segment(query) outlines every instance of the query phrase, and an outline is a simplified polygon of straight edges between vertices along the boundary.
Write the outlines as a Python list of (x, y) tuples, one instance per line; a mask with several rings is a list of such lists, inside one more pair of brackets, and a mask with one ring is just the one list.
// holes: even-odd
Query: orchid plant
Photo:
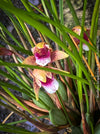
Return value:
[[(41, 42), (37, 44), (36, 45), (33, 49), (32, 47), (32, 52), (34, 56), (30, 56), (24, 59), (23, 64), (34, 65), (47, 66), (45, 65), (51, 64), (51, 63), (61, 59), (69, 57), (67, 56), (69, 55), (62, 51), (57, 50), (59, 51), (53, 51), (51, 47), (50, 49), (48, 44), (44, 42)], [(59, 88), (59, 84), (56, 79), (55, 79), (53, 74), (51, 72), (47, 72), (43, 70), (35, 69), (32, 72), (32, 77), (34, 78), (33, 83), (34, 91), (36, 95), (36, 99), (38, 100), (38, 92), (41, 86), (50, 94), (51, 94), (55, 93), (58, 89)]]
[[(91, 20), (91, 25), (88, 27), (85, 23), (85, 19), (87, 3), (87, 0), (84, 1), (82, 12), (82, 16), (81, 20), (78, 19), (77, 12), (74, 7), (70, 0), (60, 0), (56, 7), (56, 1), (52, 0), (41, 0), (40, 5), (35, 6), (33, 1), (31, 4), (31, 0), (21, 0), (21, 1), (25, 9), (21, 9), (14, 6), (12, 0), (0, 0), (0, 8), (9, 18), (10, 24), (12, 24), (11, 28), (7, 27), (0, 22), (0, 38), (1, 42), (0, 47), (0, 74), (2, 78), (0, 81), (0, 105), (5, 107), (11, 111), (11, 113), (6, 115), (6, 117), (0, 124), (0, 131), (18, 134), (34, 134), (38, 133), (49, 134), (57, 134), (62, 133), (62, 129), (64, 133), (77, 134), (99, 134), (100, 130), (100, 89), (99, 85), (100, 67), (100, 56), (99, 49), (98, 40), (97, 40), (100, 35), (99, 24), (98, 25), (99, 16), (100, 0), (96, 0), (95, 3)], [(63, 6), (66, 3), (73, 17), (75, 24), (72, 25), (71, 28), (65, 26), (63, 10)], [(17, 124), (27, 121), (30, 122), (38, 128), (40, 132), (32, 132), (17, 126)], [(22, 120), (13, 122), (5, 122), (15, 113), (22, 117)], [(49, 122), (49, 126), (41, 120), (41, 119), (45, 119)], [(11, 90), (17, 91), (21, 95), (15, 95)], [(37, 32), (38, 39), (33, 35)], [(14, 29), (17, 35), (16, 37), (13, 33)], [(6, 60), (6, 57), (11, 60)]]

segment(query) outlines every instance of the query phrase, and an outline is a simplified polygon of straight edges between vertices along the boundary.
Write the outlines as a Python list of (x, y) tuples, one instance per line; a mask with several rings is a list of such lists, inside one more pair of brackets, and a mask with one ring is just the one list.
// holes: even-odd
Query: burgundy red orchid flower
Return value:
[[(53, 51), (51, 48), (50, 49), (48, 44), (44, 42), (41, 42), (39, 43), (33, 48), (32, 49), (33, 56), (30, 56), (26, 58), (23, 62), (23, 64), (34, 65), (45, 66), (49, 64), (50, 63), (54, 62), (58, 60), (63, 59), (68, 57), (68, 54), (64, 53), (66, 52), (60, 51)], [(54, 77), (53, 73), (42, 70), (36, 69), (34, 69), (32, 75), (33, 73), (33, 81), (34, 91), (36, 95), (36, 99), (38, 100), (38, 94), (40, 87), (43, 87), (48, 93), (52, 94), (56, 92), (58, 90), (59, 84), (55, 78)]]

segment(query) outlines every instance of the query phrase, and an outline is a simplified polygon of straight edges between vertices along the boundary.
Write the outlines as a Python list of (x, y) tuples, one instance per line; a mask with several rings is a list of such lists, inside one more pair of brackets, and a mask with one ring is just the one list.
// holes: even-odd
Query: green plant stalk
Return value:
[(34, 98), (35, 100), (35, 95), (30, 92), (27, 90), (22, 89), (18, 87), (11, 84), (5, 83), (7, 82), (0, 81), (0, 85), (2, 86), (9, 87), (11, 89), (24, 93), (31, 98)]
[[(84, 72), (89, 82), (90, 78), (90, 77), (88, 73), (87, 72), (86, 67), (85, 69), (84, 65), (80, 59), (80, 57), (78, 53), (77, 54), (77, 50), (75, 53), (76, 57), (71, 53), (65, 45), (66, 44), (64, 44), (57, 38), (55, 34), (54, 34), (42, 24), (37, 21), (35, 21), (39, 19), (43, 20), (44, 19), (43, 15), (42, 17), (40, 16), (36, 16), (38, 17), (37, 19), (35, 14), (31, 14), (28, 12), (28, 14), (25, 10), (23, 13), (23, 10), (19, 9), (16, 8), (10, 5), (10, 9), (7, 2), (6, 4), (4, 1), (1, 1), (0, 7), (3, 8), (6, 6), (7, 3), (6, 11), (7, 10), (13, 13), (19, 17), (21, 17), (19, 12), (21, 11), (21, 15), (23, 15), (23, 20), (27, 21), (27, 23), (28, 23), (37, 29), (44, 34), (47, 34), (48, 31), (48, 37), (50, 37), (50, 39), (55, 40), (59, 45), (60, 46), (63, 48), (64, 48), (65, 51), (68, 52), (69, 55), (79, 63), (82, 68), (83, 71), (84, 69)], [(73, 44), (70, 38), (66, 35), (67, 36), (66, 38), (71, 45)], [(61, 31), (63, 27), (64, 29), (65, 30), (67, 29), (63, 26), (59, 27), (61, 24), (59, 26), (56, 22), (55, 24), (57, 24), (60, 29)], [(31, 15), (33, 17), (35, 15), (35, 20), (31, 18), (30, 18)], [(45, 21), (48, 21), (48, 19), (46, 16)], [(75, 49), (75, 50), (77, 49), (73, 46)], [(32, 23), (31, 20), (31, 19), (32, 19)], [(27, 16), (27, 20), (26, 18)], [(86, 43), (87, 45), (87, 42)]]
[(54, 13), (54, 14), (58, 20), (58, 16), (57, 9), (55, 3), (55, 1), (54, 0), (50, 0), (51, 5), (52, 9), (52, 10)]
[(17, 17), (18, 20), (26, 36), (32, 48), (33, 47), (34, 47), (33, 43), (31, 39), (25, 26), (25, 25), (22, 20), (21, 20)]
[(30, 110), (23, 105), (12, 93), (4, 86), (3, 87), (3, 88), (15, 101), (27, 111), (36, 119), (39, 120), (36, 116), (32, 114)]
[[(24, 84), (28, 89), (30, 87), (31, 88), (27, 81), (26, 80), (26, 79), (27, 78), (23, 79), (25, 77), (20, 78), (20, 76), (19, 76), (10, 68), (6, 66), (6, 68), (11, 75), (15, 77), (15, 80), (17, 78), (22, 84), (23, 82), (23, 86)], [(25, 80), (25, 81), (24, 82), (24, 80)]]
[[(14, 122), (8, 123), (6, 124), (9, 125), (13, 125), (26, 122), (28, 120), (24, 119), (23, 120), (19, 120)], [(48, 115), (43, 115), (45, 116), (40, 116), (37, 118), (41, 119), (48, 118)], [(32, 119), (34, 119), (33, 117)]]
[[(46, 14), (50, 18), (47, 8), (44, 0), (41, 0), (44, 10)], [(53, 25), (49, 23), (50, 26), (50, 28), (53, 33), (55, 33), (55, 31)], [(57, 34), (57, 36), (59, 36), (59, 33), (58, 30), (56, 29), (56, 34)], [(55, 44), (56, 45), (56, 49), (58, 49), (58, 45), (57, 44)], [(56, 11), (55, 11), (55, 14), (56, 14)], [(51, 2), (52, 3), (52, 2)], [(54, 6), (54, 5), (53, 5)], [(56, 9), (55, 9), (56, 10)], [(49, 43), (50, 44), (50, 43)]]
[(76, 24), (76, 25), (80, 25), (80, 23), (76, 13), (72, 5), (70, 0), (66, 0), (68, 7), (69, 7), (72, 14), (74, 20)]
[[(18, 111), (20, 110), (14, 106), (14, 105), (9, 102), (11, 100), (7, 101), (9, 100), (6, 100), (11, 98), (6, 97), (6, 99), (1, 95), (0, 94), (0, 99), (7, 103), (8, 105), (8, 107), (10, 107), (15, 110)], [(2, 104), (3, 104), (3, 103), (2, 102)], [(6, 106), (6, 105), (5, 104), (5, 106)]]
[(88, 94), (86, 89), (86, 85), (84, 83), (83, 86), (86, 99), (87, 112), (89, 115), (89, 110), (90, 112), (89, 107), (89, 101)]
[[(6, 9), (7, 10), (12, 13), (18, 16), (20, 16), (23, 20), (37, 29), (42, 33), (45, 34), (46, 31), (46, 35), (48, 31), (48, 37), (52, 39), (53, 40), (54, 40), (51, 35), (50, 31), (46, 29), (47, 28), (36, 20), (42, 20), (46, 22), (50, 23), (56, 27), (58, 27), (58, 29), (62, 31), (62, 27), (65, 31), (66, 32), (72, 34), (74, 36), (80, 40), (81, 40), (80, 36), (79, 36), (74, 32), (71, 30), (67, 28), (63, 25), (62, 25), (58, 22), (57, 21), (55, 22), (50, 19), (47, 17), (41, 16), (34, 13), (29, 13), (31, 12), (24, 11), (20, 9), (18, 9), (10, 5), (8, 4), (10, 3), (5, 3), (4, 1), (0, 1), (2, 2), (0, 6), (2, 9)], [(88, 45), (90, 49), (91, 49), (95, 52), (97, 53), (95, 48), (89, 44), (86, 40), (82, 39), (83, 42)], [(57, 42), (56, 37), (52, 34), (56, 41), (54, 42)], [(8, 8), (7, 7), (5, 8), (5, 6), (6, 6), (9, 5)], [(41, 26), (43, 30), (42, 32), (41, 30)], [(10, 6), (12, 7), (9, 8), (9, 6)], [(61, 45), (62, 47), (64, 46), (62, 45)], [(59, 42), (58, 44), (60, 45)], [(20, 15), (21, 12), (21, 16)], [(23, 19), (22, 17), (23, 15)], [(30, 18), (31, 17), (33, 18)], [(36, 24), (38, 25), (35, 25)], [(36, 27), (37, 26), (39, 27)]]
[(13, 68), (14, 70), (15, 71), (20, 74), (24, 76), (32, 85), (33, 83), (33, 81), (24, 73), (15, 68)]
[[(83, 37), (84, 31), (85, 17), (86, 10), (87, 0), (85, 0), (84, 2), (83, 13), (82, 18), (82, 22), (81, 26), (82, 24), (81, 29), (81, 35), (80, 35), (82, 39)], [(78, 83), (78, 92), (80, 103), (81, 108), (81, 112), (85, 111), (83, 110), (83, 106), (81, 105), (83, 105), (83, 101), (82, 90), (82, 84), (79, 80)], [(83, 45), (81, 39), (80, 42), (79, 54), (82, 60), (82, 47)], [(82, 70), (79, 64), (78, 70), (77, 73), (78, 71), (78, 76), (82, 78)]]
[(27, 10), (29, 12), (33, 12), (33, 11), (31, 7), (28, 2), (28, 0), (21, 0), (21, 1)]
[[(86, 120), (84, 109), (83, 98), (82, 88), (82, 84), (79, 80), (78, 82), (78, 93), (80, 106), (81, 114), (82, 119), (83, 131), (84, 134), (89, 133), (88, 127), (89, 128), (87, 123)], [(87, 0), (85, 0), (84, 3), (83, 11), (82, 20), (81, 29), (81, 33), (80, 37), (83, 38), (84, 32), (85, 17), (86, 10)], [(80, 43), (79, 54), (82, 60), (82, 50), (83, 46), (82, 48), (83, 44), (83, 43), (80, 39)], [(82, 70), (80, 64), (78, 67), (77, 73), (78, 71), (78, 76), (82, 78)]]
[(7, 29), (2, 23), (0, 23), (0, 27), (2, 27), (3, 31), (5, 31), (8, 35), (11, 39), (12, 38), (13, 41), (17, 44), (18, 44), (19, 47), (24, 48), (22, 46), (16, 39)]
[[(49, 14), (46, 7), (45, 2), (44, 0), (41, 0), (44, 10), (47, 16), (50, 18)], [(55, 33), (53, 26), (49, 23), (50, 27), (52, 32)]]
[(79, 105), (75, 96), (73, 92), (72, 93), (72, 88), (71, 90), (70, 86), (63, 76), (62, 77), (65, 83), (68, 87), (74, 100), (78, 108), (79, 106)]
[(95, 21), (97, 17), (99, 9), (100, 4), (100, 0), (96, 0), (93, 13), (92, 17), (91, 28), (90, 34), (90, 38), (93, 39), (95, 29), (95, 25), (96, 21)]
[[(8, 68), (10, 70), (10, 72), (13, 72), (13, 75), (15, 75), (15, 77), (19, 78), (21, 82), (24, 84), (26, 84), (26, 85), (30, 85), (30, 83), (28, 82), (28, 80), (22, 75), (21, 77), (22, 77), (22, 79), (20, 77), (18, 77), (18, 75), (16, 75), (16, 73), (14, 73), (15, 72), (10, 69), (10, 68)], [(17, 59), (15, 55), (13, 55), (13, 58), (15, 62), (18, 63)], [(16, 30), (18, 32), (19, 36), (21, 36), (20, 33), (17, 28), (16, 25), (13, 23), (16, 29)], [(23, 44), (26, 47), (26, 45), (23, 39), (23, 38), (21, 38), (23, 42)], [(23, 72), (22, 68), (18, 67), (18, 68), (21, 72)], [(5, 37), (5, 41), (6, 41), (6, 35), (4, 34)], [(13, 50), (10, 46), (8, 46), (10, 49)], [(12, 22), (14, 21), (11, 18)], [(6, 67), (7, 68), (7, 67)], [(24, 81), (23, 81), (24, 80)], [(26, 83), (27, 83), (27, 84)]]
[[(6, 66), (14, 67), (15, 65), (15, 67), (18, 66), (26, 68), (29, 68), (34, 69), (32, 68), (37, 69), (39, 69), (47, 71), (58, 74), (62, 75), (75, 79), (79, 80), (88, 85), (90, 84), (87, 82), (88, 81), (84, 79), (71, 74), (68, 72), (61, 70), (59, 70), (55, 68), (54, 69), (46, 67), (36, 66), (23, 64), (18, 63), (20, 64), (12, 63), (3, 62), (1, 63), (0, 61), (0, 66), (3, 66), (1, 65)], [(0, 71), (1, 73), (1, 69)]]
[(13, 22), (14, 28), (15, 28), (18, 35), (23, 45), (26, 50), (29, 50), (25, 42), (25, 41), (22, 36), (19, 30), (13, 20), (11, 18), (12, 24)]
[[(54, 6), (56, 5), (54, 3), (54, 1), (52, 6), (50, 3), (52, 3), (52, 1), (48, 2), (50, 1), (45, 0), (45, 4), (47, 7), (47, 8), (52, 15), (55, 21), (58, 21), (58, 15), (56, 11), (55, 12), (56, 8), (57, 7), (54, 7), (54, 10), (53, 7)], [(48, 23), (49, 23), (49, 22), (48, 21)]]
[[(0, 74), (6, 77), (6, 78), (8, 78), (17, 84), (19, 87), (16, 87), (16, 86), (7, 83), (5, 84), (5, 82), (2, 82), (0, 81), (0, 83), (2, 86), (4, 86), (8, 88), (8, 87), (12, 89), (14, 89), (21, 92), (24, 93), (29, 96), (29, 97), (32, 98), (33, 100), (37, 100), (35, 99), (35, 95), (34, 95), (33, 89), (29, 86), (27, 87), (20, 82), (16, 79), (15, 78), (11, 77), (11, 75), (6, 74), (5, 72), (0, 70)], [(39, 103), (44, 106), (48, 111), (50, 108), (49, 106), (47, 106), (47, 104), (43, 101), (43, 97), (42, 97), (39, 99)], [(19, 88), (19, 87), (21, 87)]]
[[(95, 45), (96, 43), (96, 36), (94, 35), (97, 35), (97, 30), (98, 20), (97, 22), (98, 18), (99, 8), (100, 4), (100, 0), (96, 0), (93, 13), (92, 18), (91, 27), (90, 36), (90, 37), (93, 41)], [(91, 61), (90, 65), (93, 72), (94, 72), (95, 64), (95, 59), (94, 52), (90, 52), (92, 51), (90, 49), (89, 58), (90, 58), (89, 61)], [(92, 99), (94, 96), (92, 90), (90, 93), (90, 110), (91, 114), (94, 110), (93, 108), (95, 108), (91, 105), (93, 104), (93, 99)], [(90, 84), (90, 89), (94, 88), (94, 86)], [(98, 100), (98, 105), (100, 105), (100, 100)]]
[[(94, 22), (91, 24), (91, 27), (93, 27), (93, 29), (91, 28), (91, 32), (90, 32), (90, 38), (92, 38), (95, 45), (96, 45), (96, 39), (97, 39), (98, 17), (99, 17), (99, 7), (96, 6), (99, 4), (100, 7), (100, 1), (99, 1), (95, 4), (92, 20)], [(94, 72), (94, 68), (95, 68), (95, 56), (94, 56), (94, 52), (92, 52), (92, 58), (91, 58), (91, 69), (92, 69), (92, 71)], [(95, 8), (97, 9), (98, 8), (98, 10), (97, 11), (95, 11)], [(94, 21), (94, 19), (96, 20)], [(93, 31), (92, 30), (93, 30)]]
[(63, 24), (64, 24), (64, 20), (63, 11), (63, 0), (60, 0), (59, 3), (59, 8), (60, 16), (59, 14), (60, 19), (60, 23)]
[[(73, 74), (73, 72), (72, 67), (70, 63), (69, 58), (67, 58), (68, 65), (70, 70), (70, 73)], [(75, 89), (77, 92), (77, 87), (76, 83), (74, 79), (72, 79), (73, 81), (74, 87), (75, 85)], [(74, 62), (74, 61), (73, 60), (73, 62)], [(75, 66), (75, 63), (74, 64)]]
[(45, 132), (47, 131), (41, 132), (31, 132), (25, 129), (18, 127), (4, 124), (0, 124), (0, 130), (3, 132), (7, 132), (17, 134), (24, 134), (22, 133), (27, 134), (54, 134), (51, 132)]
[(29, 5), (31, 6), (36, 10), (42, 15), (45, 16), (45, 15), (39, 8), (35, 6), (31, 3), (28, 1)]
[(13, 48), (14, 52), (17, 50), (25, 54), (32, 55), (32, 52), (24, 49), (24, 48), (19, 47), (11, 44), (5, 39), (7, 38), (4, 38), (0, 33), (0, 36), (5, 42), (7, 44), (12, 47), (10, 48)]
[[(93, 13), (92, 17), (91, 26), (90, 35), (90, 39), (92, 39), (94, 44), (94, 38), (94, 36), (96, 40), (96, 38), (95, 33), (96, 35), (95, 31), (97, 30), (96, 25), (97, 25), (97, 21), (96, 21), (98, 17), (99, 12), (100, 0), (96, 0)], [(89, 65), (92, 67), (91, 62), (91, 55), (92, 53), (90, 49), (89, 53), (88, 60)]]
[[(1, 86), (4, 86), (8, 88), (9, 87), (11, 89), (15, 90), (25, 94), (30, 98), (33, 99), (33, 101), (36, 100), (34, 93), (28, 89), (25, 89), (25, 88), (22, 89), (16, 86), (13, 85), (11, 84), (10, 84), (0, 81), (0, 84)], [(43, 101), (43, 97), (41, 97), (39, 98), (39, 101), (38, 100), (39, 104), (40, 104), (44, 106), (44, 109), (46, 109), (49, 110), (51, 105), (49, 106), (49, 105), (47, 105), (46, 101)], [(50, 104), (51, 104), (51, 103)]]
[(48, 132), (57, 132), (58, 129), (55, 127), (46, 125), (35, 120), (34, 120), (25, 114), (24, 113), (23, 111), (19, 111), (14, 109), (13, 108), (8, 106), (9, 105), (4, 104), (1, 102), (0, 101), (0, 105), (2, 105), (7, 108), (11, 110), (12, 111), (13, 111), (18, 114), (24, 118), (28, 121), (35, 125), (37, 127), (42, 130), (44, 130)]

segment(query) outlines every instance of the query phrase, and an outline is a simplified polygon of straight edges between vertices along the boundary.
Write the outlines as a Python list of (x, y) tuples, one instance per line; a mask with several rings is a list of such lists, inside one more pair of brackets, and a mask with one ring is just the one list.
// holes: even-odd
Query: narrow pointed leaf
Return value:
[(51, 67), (45, 67), (37, 66), (29, 65), (21, 64), (11, 63), (3, 62), (1, 63), (0, 61), (0, 66), (6, 65), (11, 67), (18, 66), (28, 68), (34, 69), (32, 68), (36, 69), (40, 69), (43, 70), (54, 73), (62, 75), (75, 79), (79, 80), (84, 83), (88, 85), (89, 85), (89, 82), (86, 80), (82, 78), (81, 78), (69, 73), (70, 72), (66, 72), (66, 71), (55, 68)]

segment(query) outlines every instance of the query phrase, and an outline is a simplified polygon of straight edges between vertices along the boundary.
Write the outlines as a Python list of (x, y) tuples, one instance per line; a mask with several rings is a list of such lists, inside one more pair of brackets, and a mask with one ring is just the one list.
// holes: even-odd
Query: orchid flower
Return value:
[(24, 64), (35, 65), (45, 66), (49, 63), (51, 63), (61, 59), (67, 58), (68, 56), (68, 54), (64, 53), (66, 52), (60, 51), (59, 50), (53, 51), (50, 47), (49, 49), (49, 45), (44, 42), (41, 42), (39, 43), (33, 48), (32, 49), (33, 56), (30, 56), (26, 58), (23, 62)]
[[(63, 59), (68, 57), (68, 54), (64, 53), (66, 52), (60, 51), (53, 51), (50, 47), (49, 49), (49, 45), (44, 42), (40, 42), (42, 43), (38, 43), (33, 49), (32, 47), (32, 53), (35, 55), (27, 57), (23, 62), (23, 64), (34, 65), (46, 66), (48, 64), (56, 61), (57, 60)], [(54, 77), (52, 73), (51, 72), (47, 72), (43, 70), (35, 69), (34, 68), (32, 75), (33, 73), (33, 82), (34, 90), (36, 97), (37, 101), (38, 99), (38, 94), (40, 87), (43, 87), (46, 91), (47, 92), (50, 94), (51, 94), (55, 93), (58, 89), (59, 85), (57, 81)]]
[[(81, 33), (81, 27), (79, 26), (74, 27), (72, 30), (73, 31), (77, 34), (80, 35)], [(83, 50), (88, 51), (89, 51), (89, 47), (85, 44), (83, 42)], [(88, 43), (89, 41), (88, 37), (84, 31), (83, 37)], [(80, 43), (80, 40), (75, 37), (73, 37), (73, 38), (77, 45)], [(85, 28), (84, 30), (86, 31), (89, 36), (89, 34), (90, 30)]]
[(51, 94), (55, 93), (58, 89), (59, 85), (58, 81), (56, 80), (51, 72), (47, 72), (43, 70), (35, 69), (34, 68), (33, 74), (34, 78), (33, 82), (35, 95), (36, 95), (36, 99), (38, 100), (38, 93), (40, 88), (43, 87), (47, 93)]

